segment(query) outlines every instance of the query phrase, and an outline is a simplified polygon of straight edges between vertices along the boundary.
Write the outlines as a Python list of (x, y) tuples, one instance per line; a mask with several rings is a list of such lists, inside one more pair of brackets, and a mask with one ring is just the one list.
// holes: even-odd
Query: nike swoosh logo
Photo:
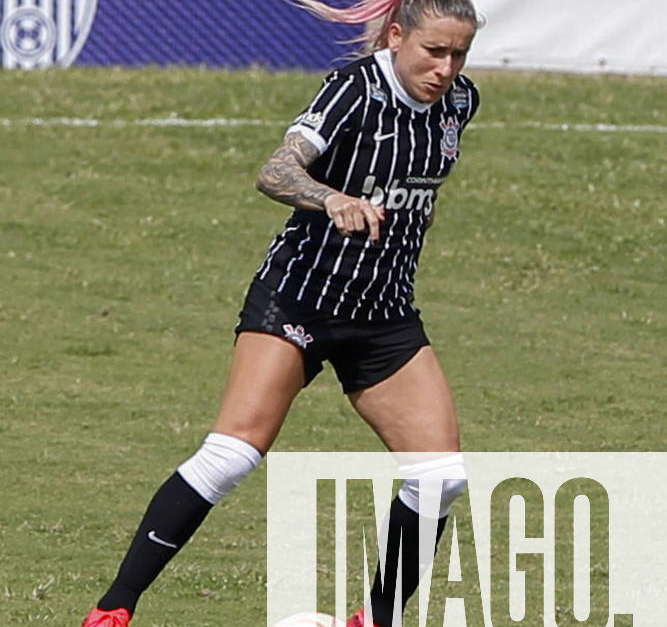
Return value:
[(148, 534), (148, 539), (158, 544), (171, 548), (177, 549), (178, 547), (177, 545), (166, 541), (159, 538), (154, 530), (151, 530)]
[(375, 142), (381, 142), (385, 140), (390, 138), (395, 137), (396, 133), (392, 131), (392, 133), (383, 134), (375, 133), (374, 138)]

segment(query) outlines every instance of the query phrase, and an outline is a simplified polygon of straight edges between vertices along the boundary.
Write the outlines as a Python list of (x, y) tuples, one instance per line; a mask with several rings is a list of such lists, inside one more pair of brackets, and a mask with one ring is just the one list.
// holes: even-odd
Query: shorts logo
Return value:
[(300, 325), (294, 327), (290, 324), (284, 324), (283, 329), (286, 339), (294, 343), (305, 350), (308, 344), (313, 341), (312, 335), (306, 333), (304, 328)]
[(446, 123), (441, 120), (440, 127), (443, 132), (443, 137), (441, 143), (441, 150), (444, 156), (449, 159), (454, 160), (456, 159), (458, 152), (458, 145), (459, 139), (458, 134), (460, 125), (457, 119), (449, 117)]
[(37, 0), (20, 4), (18, 0), (3, 0), (0, 9), (0, 43), (3, 67), (27, 69), (48, 67), (53, 65), (68, 66), (74, 61), (80, 52), (91, 30), (97, 7), (97, 0)]

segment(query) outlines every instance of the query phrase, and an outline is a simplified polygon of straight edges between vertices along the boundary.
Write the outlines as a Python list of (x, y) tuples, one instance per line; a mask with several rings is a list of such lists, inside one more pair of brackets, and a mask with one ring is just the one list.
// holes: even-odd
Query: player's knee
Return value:
[(188, 484), (205, 499), (214, 505), (235, 487), (261, 462), (261, 453), (247, 442), (235, 437), (218, 433), (210, 433), (198, 451), (178, 468), (179, 473)]
[[(221, 408), (214, 426), (214, 430), (232, 434), (241, 440), (254, 442), (257, 438), (261, 441), (276, 422), (277, 414), (273, 407), (264, 403), (260, 404), (254, 398), (252, 402), (245, 403), (241, 412), (236, 404), (232, 403), (230, 407), (223, 405)], [(258, 394), (258, 397), (264, 398), (265, 394)]]
[(440, 519), (448, 514), (454, 502), (467, 488), (467, 481), (462, 453), (457, 453), (438, 459), (415, 463), (401, 467), (401, 471), (406, 478), (399, 491), (399, 497), (404, 504), (416, 512), (420, 512), (420, 493), (422, 496), (422, 503), (425, 515), (437, 515)]

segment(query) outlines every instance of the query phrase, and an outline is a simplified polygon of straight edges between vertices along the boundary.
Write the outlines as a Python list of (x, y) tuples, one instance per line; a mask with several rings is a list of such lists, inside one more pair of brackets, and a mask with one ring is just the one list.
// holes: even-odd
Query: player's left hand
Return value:
[(339, 192), (326, 197), (324, 204), (327, 215), (332, 219), (340, 234), (349, 238), (353, 233), (368, 230), (371, 241), (378, 242), (380, 237), (380, 222), (384, 220), (384, 206), (371, 204), (367, 199), (353, 197)]

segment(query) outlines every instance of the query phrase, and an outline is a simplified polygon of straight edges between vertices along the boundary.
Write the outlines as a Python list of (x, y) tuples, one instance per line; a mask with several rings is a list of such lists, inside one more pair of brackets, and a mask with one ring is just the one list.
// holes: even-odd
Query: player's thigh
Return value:
[(264, 453), (268, 450), (279, 431), (292, 401), (304, 385), (304, 375), (303, 356), (299, 348), (281, 338), (263, 333), (241, 332), (234, 349), (230, 371), (219, 414), (213, 428), (217, 432), (235, 436), (248, 442)]
[(445, 375), (432, 348), (425, 345), (413, 357), (396, 372), (386, 379), (366, 389), (349, 394), (350, 401), (356, 410), (381, 438), (390, 451), (459, 451), (460, 447), (458, 422), (451, 392)]

